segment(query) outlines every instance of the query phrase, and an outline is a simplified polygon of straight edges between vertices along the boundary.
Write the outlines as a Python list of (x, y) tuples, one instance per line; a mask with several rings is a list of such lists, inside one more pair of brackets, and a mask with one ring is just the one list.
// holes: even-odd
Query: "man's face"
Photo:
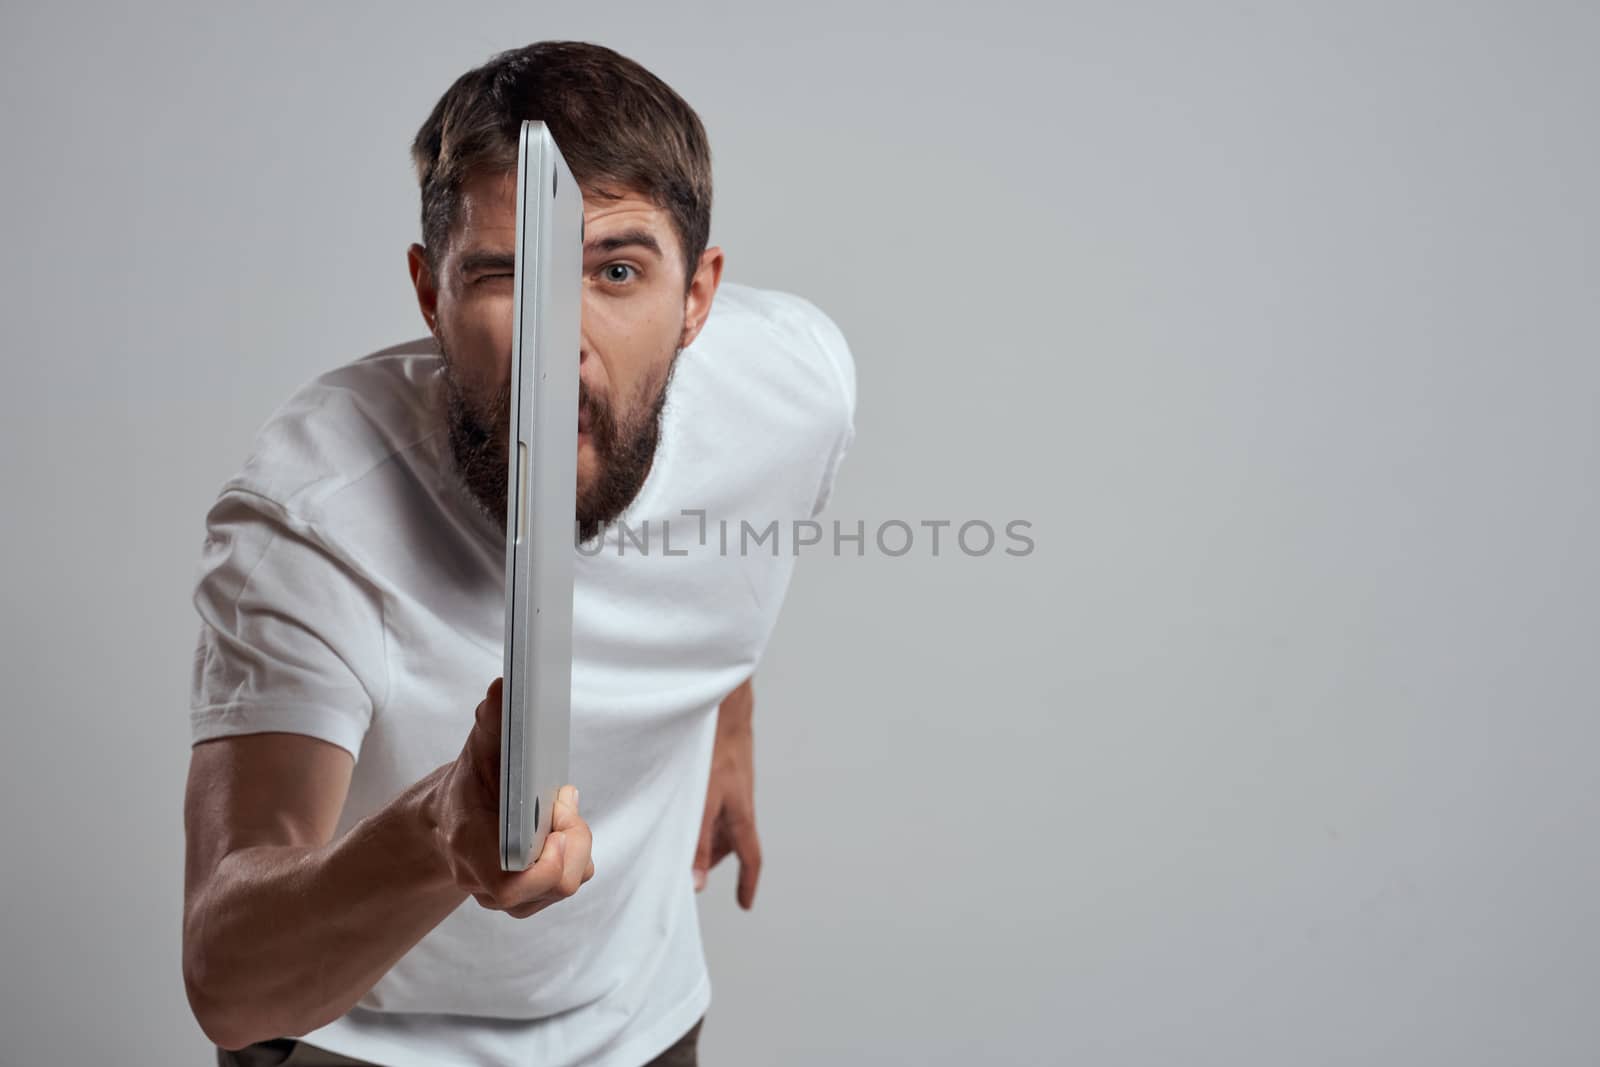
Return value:
[[(667, 212), (632, 192), (618, 200), (584, 198), (585, 242), (582, 289), (576, 511), (581, 541), (591, 540), (635, 498), (648, 473), (655, 453), (666, 390), (677, 353), (696, 337), (709, 311), (722, 268), (722, 250), (713, 247), (704, 253), (686, 295), (681, 249)], [(408, 259), (421, 310), (444, 354), (449, 439), (458, 472), (484, 512), (499, 525), (505, 520), (514, 292), (515, 174), (482, 174), (465, 185), (460, 218), (434, 275), (419, 244), (411, 247)]]

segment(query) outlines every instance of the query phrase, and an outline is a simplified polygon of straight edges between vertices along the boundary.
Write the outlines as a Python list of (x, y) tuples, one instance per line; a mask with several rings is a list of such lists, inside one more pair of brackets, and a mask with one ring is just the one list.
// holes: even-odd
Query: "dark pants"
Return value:
[[(290, 1038), (281, 1038), (253, 1044), (235, 1052), (217, 1048), (218, 1067), (380, 1067), (369, 1062), (348, 1057)], [(697, 1041), (704, 1017), (672, 1045), (642, 1067), (697, 1067)]]

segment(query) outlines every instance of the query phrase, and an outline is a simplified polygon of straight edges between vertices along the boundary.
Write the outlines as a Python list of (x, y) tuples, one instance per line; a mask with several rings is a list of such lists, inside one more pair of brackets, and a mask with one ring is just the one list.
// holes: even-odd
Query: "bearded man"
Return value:
[[(212, 507), (193, 600), (202, 619), (191, 693), (192, 755), (185, 804), (184, 976), (192, 1009), (224, 1065), (692, 1065), (711, 992), (693, 895), (725, 854), (739, 857), (738, 903), (751, 908), (762, 860), (754, 819), (751, 680), (789, 584), (797, 551), (732, 543), (725, 533), (805, 522), (821, 512), (854, 434), (855, 376), (851, 353), (835, 323), (802, 297), (721, 281), (725, 254), (709, 244), (712, 181), (709, 145), (698, 115), (658, 77), (610, 49), (578, 42), (542, 42), (502, 54), (460, 77), (436, 104), (411, 145), (421, 192), (421, 238), (406, 258), (427, 336), (356, 359), (309, 382), (275, 412)], [(544, 121), (583, 191), (584, 225), (570, 768), (542, 854), (526, 872), (500, 871), (497, 841), (500, 682), (517, 139), (524, 119)]]

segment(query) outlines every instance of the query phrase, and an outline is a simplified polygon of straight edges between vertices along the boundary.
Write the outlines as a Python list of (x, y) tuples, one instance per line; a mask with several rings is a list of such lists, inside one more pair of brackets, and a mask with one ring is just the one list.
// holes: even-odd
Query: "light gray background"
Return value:
[(1583, 4), (1011, 5), (605, 4), (7, 7), (3, 19), (4, 641), (0, 1063), (210, 1063), (180, 985), (181, 793), (188, 755), (186, 691), (196, 621), (188, 600), (206, 506), (270, 410), (315, 372), (421, 331), (402, 257), (417, 228), (407, 141), (451, 78), (496, 50), (551, 36), (598, 40), (640, 60), (681, 91), (707, 122), (717, 163), (714, 241), (728, 250), (728, 278), (805, 294), (842, 325), (859, 363), (859, 432), (829, 518), (1032, 522), (1031, 557), (930, 555), (803, 558), (757, 684), (758, 803), (768, 863), (753, 914), (735, 908), (731, 859), (700, 900), (715, 990), (702, 1044), (706, 1064), (1580, 1064), (1600, 1059), (1600, 788), (1597, 784), (1600, 301), (1595, 8)]

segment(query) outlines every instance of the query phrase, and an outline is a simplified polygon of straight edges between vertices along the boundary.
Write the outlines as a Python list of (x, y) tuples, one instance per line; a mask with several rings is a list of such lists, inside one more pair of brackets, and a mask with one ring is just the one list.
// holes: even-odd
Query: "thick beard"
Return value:
[[(658, 447), (667, 392), (681, 349), (676, 349), (661, 382), (651, 391), (648, 382), (633, 406), (641, 415), (621, 425), (608, 399), (591, 393), (579, 379), (579, 408), (588, 412), (588, 434), (597, 458), (597, 473), (589, 485), (578, 488), (575, 504), (578, 543), (591, 542), (633, 502), (646, 479)], [(486, 518), (499, 529), (506, 530), (510, 384), (498, 385), (484, 402), (476, 400), (456, 377), (453, 364), (441, 341), (448, 435), (456, 474)]]

